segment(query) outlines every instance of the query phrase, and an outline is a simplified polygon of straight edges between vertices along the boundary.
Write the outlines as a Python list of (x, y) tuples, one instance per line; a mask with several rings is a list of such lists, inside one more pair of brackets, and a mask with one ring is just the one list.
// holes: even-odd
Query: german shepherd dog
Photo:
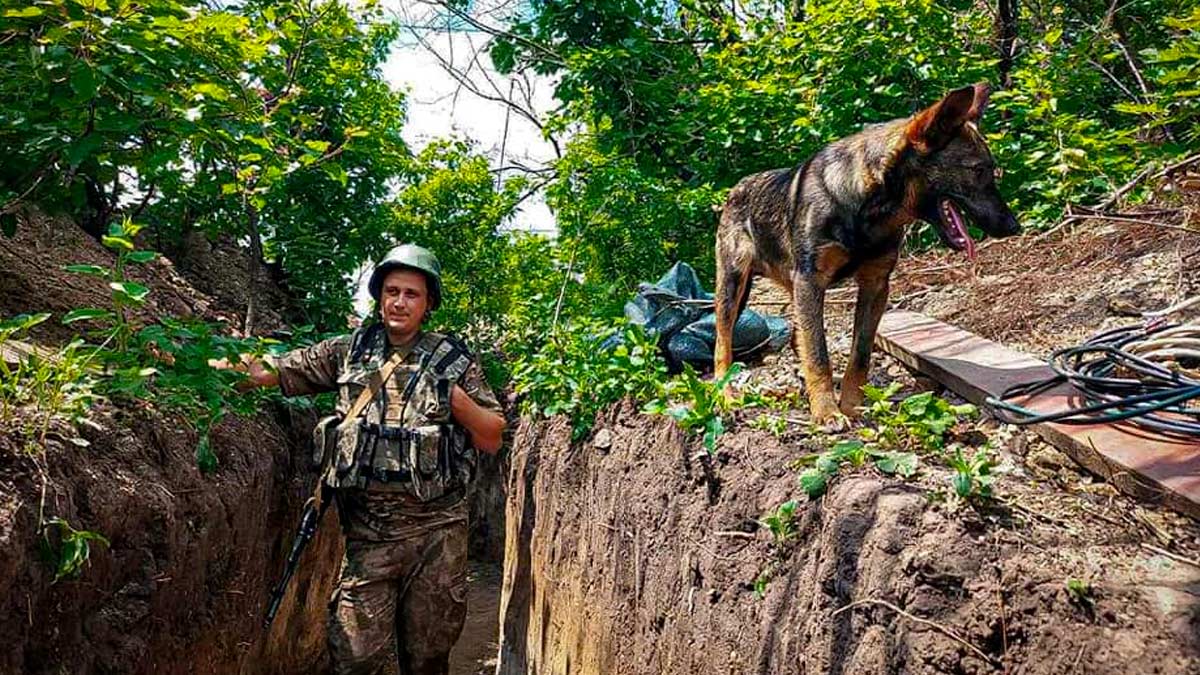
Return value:
[[(994, 162), (977, 125), (988, 98), (986, 83), (950, 91), (942, 100), (908, 118), (870, 126), (859, 133), (827, 145), (799, 167), (764, 172), (745, 177), (731, 191), (721, 213), (716, 242), (716, 321), (715, 372), (719, 378), (732, 361), (732, 329), (747, 301), (753, 276), (764, 275), (791, 293), (795, 315), (794, 347), (802, 361), (812, 418), (818, 423), (842, 427), (862, 402), (874, 337), (888, 298), (889, 277), (897, 261), (907, 225), (919, 219), (934, 225), (945, 244), (974, 258), (975, 250), (963, 213), (988, 235), (1004, 238), (1018, 233), (1021, 228), (996, 187)], [(840, 401), (835, 400), (830, 361), (825, 338), (823, 314), (825, 292), (832, 284), (853, 276), (858, 286), (850, 360), (842, 381)]]

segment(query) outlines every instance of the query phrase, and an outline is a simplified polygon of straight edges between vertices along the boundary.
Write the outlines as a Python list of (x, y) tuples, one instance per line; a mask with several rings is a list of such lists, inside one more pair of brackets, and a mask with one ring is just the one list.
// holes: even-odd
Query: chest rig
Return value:
[(338, 416), (319, 425), (316, 434), (327, 485), (334, 487), (354, 487), (407, 493), (421, 501), (430, 501), (468, 487), (475, 473), (475, 454), (464, 429), (453, 421), (450, 412), (450, 397), (453, 386), (461, 381), (472, 361), (469, 352), (458, 339), (435, 333), (422, 333), (408, 352), (390, 350), (383, 326), (376, 324), (354, 332), (338, 381), (339, 395)]

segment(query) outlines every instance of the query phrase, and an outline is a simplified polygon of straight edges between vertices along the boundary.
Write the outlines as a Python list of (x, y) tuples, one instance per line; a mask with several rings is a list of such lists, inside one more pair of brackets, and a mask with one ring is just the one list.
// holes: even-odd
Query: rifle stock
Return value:
[(330, 500), (313, 497), (306, 502), (296, 534), (281, 578), (274, 588), (271, 595), (264, 620), (264, 627), (269, 629), (278, 611), (288, 584), (298, 566), (303, 550), (315, 535), (322, 517)]

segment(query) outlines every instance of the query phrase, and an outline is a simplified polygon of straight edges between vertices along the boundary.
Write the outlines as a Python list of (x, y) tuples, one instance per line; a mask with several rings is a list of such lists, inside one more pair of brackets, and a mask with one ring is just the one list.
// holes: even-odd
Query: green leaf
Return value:
[(208, 433), (203, 433), (200, 438), (196, 452), (196, 459), (199, 470), (205, 475), (212, 474), (217, 469), (218, 461), (214, 453), (212, 452), (210, 439)]
[(26, 331), (33, 327), (42, 323), (49, 319), (51, 315), (50, 313), (40, 313), (32, 315), (26, 314), (20, 314), (6, 320), (0, 321), (0, 333), (6, 333), (10, 334)]
[(706, 449), (710, 455), (715, 453), (716, 445), (716, 440), (724, 431), (724, 425), (720, 416), (716, 416), (709, 419), (705, 426), (706, 430), (704, 437), (704, 444)]
[(135, 303), (141, 304), (151, 289), (138, 283), (125, 281), (127, 282), (110, 282), (109, 286), (120, 295)]
[(832, 447), (829, 452), (832, 456), (839, 459), (847, 457), (859, 451), (864, 447), (864, 442), (857, 440), (841, 440)]
[(883, 390), (873, 385), (868, 384), (863, 385), (862, 390), (866, 399), (871, 402), (882, 401), (887, 398)]
[(815, 499), (824, 494), (827, 486), (827, 479), (825, 473), (817, 469), (809, 469), (799, 475), (799, 485), (803, 489), (810, 499)]
[(102, 319), (109, 320), (115, 317), (112, 312), (108, 310), (97, 308), (79, 308), (69, 312), (60, 320), (63, 324), (68, 325), (78, 321)]
[(843, 458), (832, 453), (824, 453), (818, 456), (814, 464), (816, 469), (826, 474), (832, 474), (836, 473), (840, 466)]
[(131, 253), (127, 256), (127, 260), (136, 263), (143, 264), (152, 261), (157, 257), (157, 253), (153, 251), (138, 251)]
[(212, 83), (199, 83), (192, 86), (192, 91), (201, 97), (205, 97), (220, 101), (227, 101), (230, 97), (229, 92), (219, 85)]
[(63, 267), (64, 270), (74, 273), (107, 278), (109, 273), (109, 269), (96, 265), (82, 264), (76, 265), (68, 265)]
[(952, 480), (953, 485), (957, 495), (961, 498), (965, 498), (969, 497), (972, 491), (973, 481), (971, 475), (964, 473), (956, 473)]
[(920, 417), (924, 415), (928, 407), (933, 400), (933, 395), (931, 391), (910, 396), (903, 401), (900, 406), (901, 411), (912, 417)]
[(78, 98), (82, 100), (92, 99), (97, 92), (99, 84), (95, 71), (85, 63), (80, 63), (71, 70), (70, 80), (71, 88), (74, 90)]
[(103, 143), (103, 138), (99, 135), (95, 133), (90, 133), (77, 139), (65, 148), (64, 155), (71, 167), (78, 167), (81, 163), (95, 152)]
[(9, 9), (4, 11), (4, 16), (10, 18), (32, 18), (40, 16), (45, 12), (42, 8), (34, 6), (29, 6), (19, 9)]
[(876, 458), (875, 463), (879, 470), (888, 474), (895, 474), (905, 477), (911, 476), (916, 472), (918, 461), (917, 454), (909, 452), (888, 452)]
[(322, 167), (326, 174), (331, 178), (337, 182), (343, 187), (347, 187), (349, 178), (344, 168), (339, 163), (333, 162), (325, 163)]
[(133, 242), (124, 236), (104, 235), (101, 239), (101, 243), (108, 248), (116, 250), (123, 248), (132, 252), (135, 247)]
[(317, 154), (322, 155), (327, 151), (330, 145), (329, 141), (317, 140), (306, 140), (304, 143), (305, 148)]

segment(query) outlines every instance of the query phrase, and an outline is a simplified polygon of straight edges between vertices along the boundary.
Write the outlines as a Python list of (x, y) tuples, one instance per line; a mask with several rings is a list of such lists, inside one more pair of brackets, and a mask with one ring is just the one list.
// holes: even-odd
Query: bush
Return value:
[[(526, 414), (547, 417), (563, 413), (571, 418), (573, 440), (581, 439), (591, 432), (597, 412), (623, 398), (644, 401), (656, 395), (661, 388), (667, 372), (665, 361), (658, 355), (657, 346), (637, 327), (582, 321), (555, 334), (539, 349), (530, 356), (519, 360), (514, 367), (514, 382), (517, 393), (522, 396), (521, 409)], [(601, 347), (605, 341), (619, 334), (624, 340), (610, 349)]]

